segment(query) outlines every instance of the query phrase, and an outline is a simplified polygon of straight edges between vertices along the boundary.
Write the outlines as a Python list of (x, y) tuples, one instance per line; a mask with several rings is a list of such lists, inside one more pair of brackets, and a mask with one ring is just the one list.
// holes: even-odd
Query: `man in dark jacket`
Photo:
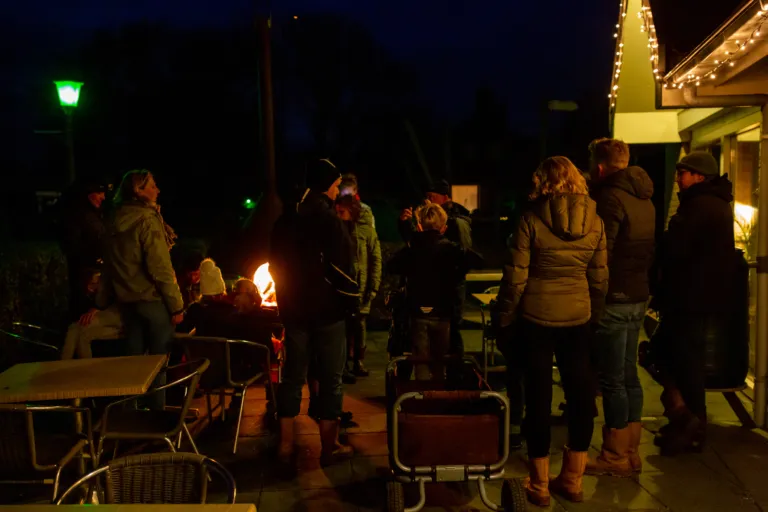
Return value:
[(670, 429), (659, 441), (663, 454), (672, 455), (691, 449), (700, 449), (705, 437), (706, 415), (704, 358), (708, 337), (725, 335), (736, 304), (734, 284), (736, 269), (732, 184), (726, 176), (720, 176), (717, 162), (711, 154), (704, 152), (692, 152), (677, 164), (676, 180), (680, 189), (678, 210), (671, 219), (663, 240), (660, 255), (660, 283), (656, 299), (662, 316), (660, 328), (664, 330), (665, 373), (679, 391), (684, 403), (666, 413), (670, 419)]
[(73, 320), (77, 319), (89, 309), (89, 303), (86, 292), (88, 277), (101, 266), (103, 254), (102, 241), (105, 232), (105, 228), (102, 212), (102, 205), (105, 199), (106, 189), (103, 185), (93, 182), (87, 182), (73, 191), (72, 202), (66, 212), (64, 228), (62, 235), (62, 247), (68, 262), (70, 294), (70, 315)]
[(637, 371), (638, 342), (649, 294), (648, 272), (653, 261), (655, 241), (655, 209), (652, 202), (653, 184), (647, 173), (640, 167), (629, 167), (629, 146), (622, 141), (614, 139), (599, 139), (592, 142), (589, 147), (592, 176), (596, 184), (592, 191), (597, 204), (597, 212), (604, 221), (607, 244), (609, 271), (609, 282), (605, 312), (597, 328), (595, 343), (605, 419), (602, 450), (596, 460), (589, 460), (587, 474), (608, 474), (626, 477), (641, 469), (641, 458), (636, 454), (640, 442), (643, 392)]
[(338, 445), (338, 420), (342, 411), (342, 373), (346, 360), (345, 320), (347, 313), (357, 307), (359, 300), (358, 284), (353, 278), (353, 249), (348, 231), (336, 214), (333, 204), (339, 193), (341, 174), (329, 160), (311, 162), (307, 171), (307, 190), (294, 210), (283, 215), (274, 226), (271, 246), (270, 269), (275, 281), (277, 302), (285, 331), (286, 357), (282, 382), (279, 389), (278, 412), (281, 427), (280, 456), (283, 461), (290, 459), (293, 450), (294, 420), (299, 413), (303, 387), (310, 359), (315, 357), (319, 384), (319, 413), (323, 464), (330, 464), (336, 455), (351, 455), (351, 447)]
[[(427, 192), (426, 198), (429, 202), (441, 206), (447, 214), (448, 219), (445, 236), (448, 240), (455, 243), (465, 250), (472, 249), (472, 240), (470, 212), (463, 206), (451, 200), (451, 185), (443, 179), (433, 184)], [(464, 355), (464, 345), (460, 330), (463, 314), (463, 310), (466, 294), (466, 283), (463, 279), (457, 283), (454, 298), (454, 309), (451, 319), (450, 338), (451, 336), (450, 350), (453, 355)], [(400, 232), (406, 242), (410, 242), (417, 230), (412, 208), (407, 208), (400, 215)]]

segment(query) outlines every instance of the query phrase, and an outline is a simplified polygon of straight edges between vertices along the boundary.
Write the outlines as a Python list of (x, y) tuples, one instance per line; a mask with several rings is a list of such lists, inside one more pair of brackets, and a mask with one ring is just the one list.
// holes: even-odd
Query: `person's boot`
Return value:
[(703, 449), (705, 438), (706, 422), (689, 412), (679, 421), (678, 427), (673, 429), (667, 434), (662, 437), (659, 444), (661, 456), (675, 456), (687, 452), (700, 453)]
[(629, 422), (628, 426), (630, 433), (630, 443), (628, 453), (629, 460), (633, 473), (640, 473), (642, 470), (642, 459), (639, 453), (639, 448), (642, 432), (642, 422)]
[(370, 374), (369, 370), (366, 369), (362, 361), (355, 361), (353, 367), (352, 373), (357, 377), (368, 377)]
[(598, 476), (602, 475), (606, 475), (618, 477), (630, 477), (633, 473), (632, 467), (630, 463), (628, 455), (631, 443), (631, 433), (629, 427), (621, 429), (613, 429), (603, 426), (603, 442), (601, 451), (595, 460), (588, 460), (585, 472), (586, 474)]
[(542, 507), (549, 507), (551, 498), (549, 490), (549, 456), (540, 458), (530, 459), (529, 464), (529, 476), (525, 478), (524, 484), (528, 501), (537, 506)]
[(339, 425), (338, 420), (320, 420), (319, 425), (320, 434), (322, 449), (320, 462), (322, 466), (327, 466), (333, 464), (336, 460), (352, 456), (354, 452), (352, 447), (347, 445), (343, 445), (338, 441)]
[(573, 502), (583, 502), (583, 496), (582, 481), (588, 458), (588, 452), (578, 452), (572, 451), (566, 447), (563, 454), (563, 462), (561, 471), (558, 477), (551, 481), (549, 487), (550, 492), (555, 493)]

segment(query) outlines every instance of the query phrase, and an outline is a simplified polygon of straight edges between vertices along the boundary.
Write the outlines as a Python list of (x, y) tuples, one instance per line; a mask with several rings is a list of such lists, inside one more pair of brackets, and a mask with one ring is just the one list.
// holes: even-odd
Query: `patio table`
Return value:
[(127, 505), (123, 504), (115, 505), (63, 505), (59, 506), (51, 505), (32, 505), (0, 506), (0, 512), (53, 512), (57, 511), (66, 512), (93, 510), (100, 512), (257, 512), (256, 505), (244, 503), (242, 504), (191, 504), (177, 505), (153, 504)]

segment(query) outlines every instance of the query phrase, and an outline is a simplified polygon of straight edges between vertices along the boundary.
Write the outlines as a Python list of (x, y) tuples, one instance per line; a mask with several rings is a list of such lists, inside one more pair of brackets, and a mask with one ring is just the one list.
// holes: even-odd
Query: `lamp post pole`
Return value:
[(66, 120), (66, 126), (65, 133), (68, 157), (68, 178), (70, 186), (75, 181), (76, 175), (74, 155), (73, 115), (79, 101), (81, 87), (84, 83), (73, 81), (55, 81), (54, 83), (57, 89), (60, 105), (65, 114)]
[(65, 107), (64, 109), (66, 120), (66, 129), (65, 133), (68, 157), (68, 169), (69, 185), (73, 184), (76, 178), (75, 160), (74, 153), (73, 115), (73, 109)]

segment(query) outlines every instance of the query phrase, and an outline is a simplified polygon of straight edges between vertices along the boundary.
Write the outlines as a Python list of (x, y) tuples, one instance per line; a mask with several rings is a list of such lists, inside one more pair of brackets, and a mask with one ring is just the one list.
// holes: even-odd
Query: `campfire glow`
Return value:
[(266, 263), (259, 266), (254, 275), (253, 281), (262, 300), (262, 308), (276, 308), (277, 306), (276, 294), (274, 281), (269, 271), (269, 263)]

